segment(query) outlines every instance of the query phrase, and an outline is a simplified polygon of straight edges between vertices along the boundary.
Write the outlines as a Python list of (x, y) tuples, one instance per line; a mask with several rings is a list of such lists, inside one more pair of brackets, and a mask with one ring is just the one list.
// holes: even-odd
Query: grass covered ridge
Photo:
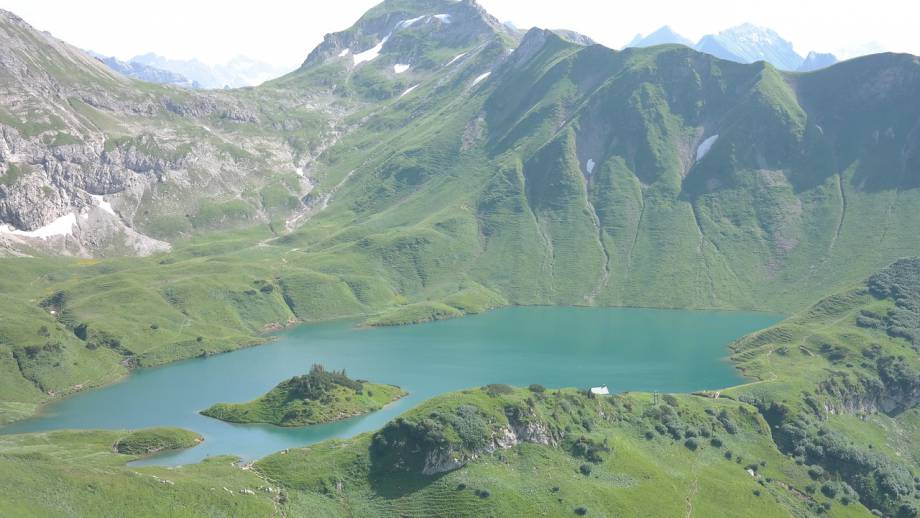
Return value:
[(571, 516), (585, 512), (592, 516), (686, 516), (806, 516), (829, 511), (831, 516), (868, 516), (866, 509), (852, 500), (845, 505), (818, 492), (809, 494), (806, 489), (813, 482), (805, 466), (800, 466), (773, 446), (768, 425), (753, 406), (729, 400), (676, 395), (659, 398), (640, 393), (597, 398), (575, 390), (514, 389), (506, 386), (492, 386), (439, 396), (413, 409), (378, 432), (343, 441), (335, 440), (270, 456), (254, 464), (259, 473), (288, 491), (291, 514), (327, 516)]
[(396, 386), (370, 383), (362, 380), (350, 380), (344, 372), (326, 371), (319, 365), (314, 365), (308, 374), (294, 377), (281, 383), (266, 394), (251, 402), (235, 404), (219, 403), (202, 411), (203, 415), (234, 423), (267, 423), (279, 426), (304, 426), (331, 422), (372, 412), (408, 394)]
[(768, 422), (777, 446), (800, 463), (816, 465), (815, 487), (831, 484), (834, 493), (842, 486), (846, 492), (857, 492), (863, 504), (888, 516), (916, 517), (920, 498), (920, 460), (916, 446), (920, 437), (920, 358), (918, 354), (920, 319), (920, 259), (905, 259), (895, 263), (856, 288), (826, 298), (808, 310), (774, 327), (741, 339), (733, 347), (733, 360), (748, 376), (759, 380), (723, 391), (724, 395), (755, 405)]

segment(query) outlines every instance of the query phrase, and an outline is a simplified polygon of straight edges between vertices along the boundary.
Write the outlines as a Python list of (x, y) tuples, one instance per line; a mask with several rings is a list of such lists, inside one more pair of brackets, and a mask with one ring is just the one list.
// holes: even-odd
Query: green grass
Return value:
[(154, 428), (134, 432), (119, 439), (113, 446), (114, 450), (118, 453), (130, 455), (148, 455), (164, 451), (183, 449), (192, 447), (203, 441), (202, 437), (195, 433), (186, 430), (171, 428)]
[[(437, 397), (403, 416), (403, 422), (423, 422), (425, 418), (439, 420), (464, 408), (476, 410), (474, 414), (493, 432), (508, 427), (508, 409), (522, 409), (529, 423), (537, 423), (549, 430), (554, 444), (541, 444), (525, 440), (490, 453), (467, 457), (465, 467), (429, 477), (409, 468), (381, 466), (372, 446), (380, 432), (344, 441), (337, 440), (270, 456), (256, 463), (256, 470), (287, 489), (294, 514), (322, 501), (315, 513), (333, 515), (346, 512), (354, 516), (447, 515), (454, 516), (573, 515), (577, 507), (586, 507), (591, 515), (673, 516), (678, 515), (763, 516), (812, 515), (819, 505), (830, 502), (824, 495), (807, 495), (804, 488), (811, 482), (804, 467), (798, 466), (773, 446), (768, 429), (754, 407), (734, 402), (686, 396), (675, 397), (672, 404), (654, 405), (650, 395), (629, 395), (591, 399), (573, 391), (535, 393), (519, 389), (496, 396), (481, 388)], [(683, 434), (678, 440), (654, 430), (666, 408), (671, 421), (690, 430), (708, 429), (709, 439), (700, 436), (696, 450), (687, 448)], [(833, 501), (830, 516), (867, 516), (867, 510), (855, 502), (845, 506)], [(461, 457), (463, 439), (442, 428), (448, 448)], [(603, 448), (591, 462), (574, 445), (588, 441)], [(724, 410), (736, 427), (729, 434), (716, 416)], [(757, 467), (755, 477), (745, 471), (751, 463)], [(462, 430), (470, 424), (451, 418)], [(590, 475), (583, 475), (582, 465), (590, 465)], [(715, 436), (721, 441), (717, 447), (709, 442)], [(497, 437), (486, 433), (486, 443)]]
[(447, 304), (438, 302), (420, 302), (392, 309), (378, 316), (372, 317), (367, 320), (367, 324), (371, 326), (385, 326), (406, 325), (453, 318), (462, 316), (464, 313), (460, 310)]
[(843, 480), (859, 492), (865, 504), (890, 514), (907, 513), (901, 506), (910, 506), (915, 490), (913, 476), (920, 471), (918, 460), (903, 444), (913, 444), (920, 433), (916, 416), (916, 392), (920, 386), (920, 364), (915, 343), (904, 336), (916, 336), (920, 261), (902, 260), (870, 278), (868, 282), (851, 290), (824, 299), (809, 310), (767, 330), (738, 341), (733, 347), (733, 360), (746, 375), (758, 381), (728, 389), (723, 394), (755, 404), (770, 421), (776, 441), (785, 452), (805, 463), (823, 466), (831, 480)]
[(22, 178), (26, 177), (32, 173), (31, 165), (25, 164), (8, 163), (6, 171), (2, 177), (0, 177), (0, 184), (9, 187), (13, 186)]
[[(227, 165), (219, 179), (237, 189), (212, 188), (213, 172), (188, 167), (188, 177), (209, 187), (191, 192), (166, 180), (141, 199), (135, 228), (174, 242), (171, 253), (136, 259), (0, 259), (0, 423), (25, 418), (50, 399), (113, 382), (133, 369), (263, 343), (266, 331), (301, 322), (359, 316), (376, 325), (404, 324), (479, 312), (505, 304), (556, 304), (771, 310), (799, 314), (778, 326), (735, 343), (732, 360), (753, 382), (724, 390), (719, 401), (680, 397), (680, 423), (713, 424), (705, 409), (730, 412), (742, 430), (728, 442), (736, 455), (767, 462), (761, 485), (705, 444), (691, 452), (683, 442), (649, 430), (662, 416), (642, 394), (615, 399), (612, 407), (568, 393), (536, 397), (521, 391), (492, 395), (476, 390), (435, 400), (409, 413), (390, 434), (434, 433), (420, 445), (443, 447), (469, 461), (467, 467), (433, 478), (403, 471), (384, 478), (369, 435), (269, 457), (258, 469), (292, 489), (284, 504), (294, 514), (569, 514), (582, 505), (595, 514), (685, 514), (690, 504), (698, 514), (809, 515), (828, 500), (807, 487), (832, 484), (838, 493), (830, 515), (864, 514), (865, 506), (840, 502), (846, 483), (859, 491), (864, 503), (894, 516), (914, 497), (909, 482), (919, 463), (894, 437), (914, 445), (919, 435), (916, 409), (906, 408), (916, 371), (915, 316), (901, 293), (883, 293), (861, 281), (897, 258), (920, 254), (915, 134), (917, 59), (888, 54), (857, 59), (811, 74), (785, 75), (765, 64), (729, 64), (675, 45), (617, 52), (569, 44), (550, 34), (532, 30), (521, 54), (476, 88), (470, 82), (505, 53), (510, 35), (494, 34), (481, 41), (450, 41), (420, 25), (404, 36), (419, 57), (410, 76), (392, 77), (390, 55), (352, 71), (338, 63), (313, 63), (262, 88), (221, 94), (258, 114), (259, 122), (240, 122), (216, 113), (201, 121), (163, 112), (148, 118), (122, 116), (71, 98), (72, 115), (105, 135), (105, 152), (135, 153), (149, 162), (182, 160), (194, 152), (190, 139)], [(24, 437), (4, 446), (12, 451), (33, 440), (52, 452), (28, 461), (4, 452), (3, 480), (11, 495), (0, 514), (101, 514), (104, 500), (152, 514), (168, 501), (193, 514), (213, 503), (216, 514), (271, 514), (270, 499), (252, 499), (253, 508), (226, 507), (231, 497), (201, 492), (197, 486), (171, 500), (161, 498), (162, 483), (140, 484), (89, 434)], [(332, 194), (328, 207), (289, 233), (281, 223), (299, 205), (300, 181), (267, 159), (263, 148), (284, 142), (298, 160), (321, 153), (330, 117), (298, 106), (304, 89), (328, 99), (350, 130), (310, 164), (317, 196)], [(110, 90), (117, 99), (194, 107), (193, 95), (146, 84), (132, 89), (50, 53), (30, 62), (65, 84)], [(487, 456), (476, 449), (509, 424), (506, 409), (528, 410), (553, 430), (557, 445), (527, 444)], [(0, 110), (1, 121), (52, 145), (74, 143), (59, 115), (27, 106), (19, 113)], [(399, 1), (377, 6), (364, 21), (456, 7), (454, 3)], [(578, 472), (574, 434), (610, 444), (587, 478)], [(85, 474), (55, 455), (80, 450), (79, 439), (105, 465)], [(194, 477), (245, 477), (214, 460), (182, 472)], [(351, 28), (340, 36), (360, 47), (377, 43), (371, 33)], [(13, 186), (28, 170), (10, 166), (0, 182)], [(700, 139), (719, 134), (707, 156), (695, 160)], [(479, 48), (454, 69), (439, 68), (454, 55)], [(150, 132), (164, 127), (177, 137), (166, 142)], [(806, 465), (822, 466), (825, 474), (810, 480)], [(421, 86), (401, 99), (408, 77)], [(36, 35), (14, 27), (17, 36), (34, 43)], [(28, 481), (27, 476), (44, 492), (27, 496)], [(547, 492), (540, 470), (560, 488)], [(203, 130), (202, 121), (224, 133), (221, 138)], [(390, 454), (417, 463), (413, 451)], [(56, 500), (47, 487), (63, 487)]]
[(239, 423), (266, 423), (281, 426), (305, 426), (332, 422), (347, 418), (365, 414), (375, 411), (408, 394), (398, 387), (350, 380), (342, 373), (327, 373), (314, 367), (309, 374), (286, 380), (261, 397), (246, 403), (218, 403), (202, 411), (201, 414), (228, 422)]
[[(128, 467), (126, 463), (139, 457), (115, 453), (111, 445), (145, 434), (105, 431), (63, 431), (57, 432), (0, 437), (0, 515), (23, 517), (98, 516), (224, 516), (277, 516), (277, 489), (250, 471), (241, 470), (232, 457), (212, 457), (199, 464), (180, 468)], [(179, 435), (178, 431), (171, 431), (170, 435)], [(182, 435), (196, 435), (184, 431)]]

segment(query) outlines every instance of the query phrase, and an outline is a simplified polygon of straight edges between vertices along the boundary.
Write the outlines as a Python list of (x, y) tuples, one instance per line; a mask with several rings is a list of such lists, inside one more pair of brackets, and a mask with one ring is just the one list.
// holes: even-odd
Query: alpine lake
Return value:
[[(206, 440), (196, 447), (143, 459), (134, 464), (178, 465), (197, 462), (211, 455), (231, 454), (250, 461), (277, 451), (374, 430), (421, 402), (442, 393), (494, 383), (524, 386), (537, 383), (550, 388), (608, 386), (611, 393), (630, 391), (687, 392), (728, 387), (745, 381), (727, 360), (728, 345), (737, 338), (777, 323), (779, 315), (740, 312), (550, 307), (515, 307), (457, 319), (409, 326), (372, 328), (361, 327), (351, 320), (299, 326), (276, 334), (276, 341), (258, 347), (136, 371), (120, 383), (74, 395), (48, 405), (39, 416), (0, 429), (1, 434), (47, 431), (58, 429), (132, 429), (163, 426), (181, 427), (200, 433)], [(306, 373), (315, 362), (336, 370), (345, 369), (348, 377), (401, 386), (410, 395), (370, 414), (329, 424), (298, 428), (231, 424), (200, 415), (199, 411), (219, 402), (241, 402), (254, 399), (289, 377)]]

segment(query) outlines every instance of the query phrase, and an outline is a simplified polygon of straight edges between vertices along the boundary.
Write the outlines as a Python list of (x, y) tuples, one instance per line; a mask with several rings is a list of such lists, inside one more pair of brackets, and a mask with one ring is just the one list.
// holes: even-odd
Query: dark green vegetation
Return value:
[(821, 513), (826, 505), (834, 516), (864, 516), (869, 513), (856, 501), (846, 506), (822, 494), (808, 494), (806, 488), (813, 483), (806, 468), (775, 449), (768, 426), (755, 407), (734, 401), (680, 395), (664, 400), (638, 394), (596, 398), (573, 390), (537, 392), (493, 386), (440, 396), (405, 414), (376, 433), (277, 454), (257, 462), (254, 468), (269, 480), (286, 488), (293, 513), (335, 516), (572, 516), (582, 509), (595, 516), (805, 516)]
[[(0, 437), (0, 515), (14, 517), (155, 516), (206, 516), (223, 517), (256, 516), (264, 517), (277, 516), (281, 494), (279, 488), (265, 481), (253, 472), (240, 469), (231, 457), (214, 457), (196, 465), (179, 468), (127, 467), (126, 463), (144, 454), (121, 454), (113, 450), (113, 444), (122, 444), (153, 433), (175, 446), (196, 434), (172, 429), (131, 433), (104, 431), (69, 431)], [(142, 439), (141, 450), (151, 443)]]
[(219, 403), (201, 412), (204, 415), (235, 423), (267, 423), (279, 426), (303, 426), (331, 422), (371, 412), (407, 394), (398, 387), (349, 379), (344, 372), (327, 372), (321, 365), (314, 365), (308, 374), (294, 377), (281, 383), (266, 394), (251, 402), (238, 404)]
[[(843, 289), (899, 257), (918, 253), (917, 132), (910, 129), (920, 115), (913, 97), (920, 85), (920, 65), (912, 55), (872, 55), (806, 75), (786, 75), (764, 64), (739, 65), (673, 46), (617, 52), (598, 46), (578, 47), (548, 32), (532, 31), (514, 53), (497, 64), (499, 54), (478, 52), (446, 66), (471, 40), (447, 40), (425, 46), (425, 62), (404, 75), (387, 75), (403, 51), (395, 48), (352, 70), (336, 57), (310, 60), (300, 70), (265, 87), (279, 90), (310, 88), (332, 66), (347, 78), (349, 100), (364, 99), (345, 135), (319, 155), (311, 170), (318, 187), (305, 200), (311, 209), (287, 231), (283, 224), (212, 234), (176, 243), (172, 253), (144, 259), (108, 259), (89, 264), (64, 260), (4, 259), (0, 305), (7, 316), (0, 325), (4, 421), (28, 416), (46, 398), (115, 380), (129, 369), (260, 343), (261, 331), (301, 321), (368, 315), (370, 324), (399, 324), (451, 317), (507, 304), (556, 304), (800, 310), (828, 291)], [(359, 24), (368, 44), (386, 35), (390, 24), (427, 13), (431, 4), (386, 3)], [(412, 77), (420, 86), (408, 95), (371, 102), (354, 83), (374, 72), (385, 83)], [(513, 44), (503, 32), (488, 36), (487, 25), (475, 24), (486, 50)], [(700, 143), (718, 134), (708, 153), (696, 160)], [(420, 23), (413, 30), (422, 40), (433, 29)], [(493, 75), (473, 86), (473, 80), (491, 67)]]
[[(920, 59), (907, 55), (871, 55), (808, 74), (785, 74), (764, 63), (737, 65), (675, 45), (619, 51), (574, 45), (548, 31), (533, 30), (520, 40), (470, 2), (391, 0), (372, 10), (352, 28), (328, 37), (297, 71), (262, 87), (204, 97), (125, 80), (73, 56), (19, 24), (4, 24), (4, 34), (29, 64), (29, 80), (51, 79), (12, 113), (3, 105), (0, 122), (25, 139), (40, 140), (61, 154), (85, 139), (98, 138), (106, 154), (83, 160), (91, 165), (122, 156), (140, 157), (123, 165), (155, 187), (146, 191), (131, 224), (152, 236), (175, 241), (173, 251), (142, 259), (0, 259), (0, 421), (20, 420), (49, 398), (114, 381), (132, 369), (263, 342), (264, 331), (299, 322), (360, 315), (378, 326), (447, 318), (507, 304), (621, 305), (802, 311), (787, 322), (736, 343), (732, 360), (757, 381), (723, 391), (717, 400), (683, 396), (659, 402), (641, 394), (598, 399), (570, 392), (528, 392), (497, 386), (437, 398), (372, 435), (268, 457), (257, 469), (288, 491), (276, 500), (293, 514), (516, 514), (761, 515), (858, 514), (916, 516), (920, 386), (917, 260), (901, 261), (854, 287), (898, 258), (920, 255), (920, 102)], [(139, 477), (93, 447), (120, 437), (88, 434), (11, 437), (2, 452), (3, 506), (99, 515), (102, 501), (142, 505), (169, 485)], [(210, 462), (180, 472), (193, 487), (175, 497), (179, 509), (210, 505), (235, 515), (271, 512), (274, 499), (225, 497), (214, 477), (257, 477)], [(5, 166), (0, 193), (24, 193), (33, 204), (65, 199), (59, 191), (21, 187), (45, 172), (34, 163)], [(368, 49), (388, 38), (379, 57), (355, 67), (349, 53)], [(21, 493), (29, 485), (64, 488), (58, 501)], [(437, 12), (451, 12), (452, 23), (401, 23)], [(309, 183), (281, 169), (308, 163)], [(95, 470), (76, 470), (73, 459), (84, 454)], [(117, 240), (100, 255), (115, 255), (130, 248)], [(191, 189), (169, 179), (180, 168)], [(397, 75), (392, 66), (408, 62), (412, 69)], [(46, 92), (81, 92), (63, 99)], [(203, 155), (202, 169), (185, 167)], [(3, 75), (10, 90), (23, 84)]]
[[(917, 315), (920, 258), (896, 262), (853, 289), (831, 296), (779, 325), (738, 341), (733, 347), (733, 361), (756, 381), (713, 393), (690, 395), (626, 394), (599, 397), (584, 391), (547, 389), (537, 384), (523, 390), (499, 384), (438, 396), (401, 416), (374, 433), (281, 452), (257, 462), (252, 472), (279, 489), (275, 501), (288, 515), (331, 516), (524, 515), (601, 515), (868, 516), (870, 511), (886, 516), (915, 517), (920, 459), (914, 446), (920, 438), (920, 367), (914, 344), (892, 328), (909, 328)], [(0, 485), (50, 467), (40, 463), (0, 477)], [(7, 442), (32, 441), (51, 436), (13, 436)], [(88, 498), (82, 490), (73, 489), (72, 498)], [(867, 315), (884, 324), (866, 325)], [(211, 462), (188, 469), (209, 469)], [(61, 459), (48, 463), (60, 470)], [(128, 439), (111, 438), (109, 445)]]
[(770, 424), (775, 442), (782, 451), (804, 465), (814, 465), (814, 486), (829, 492), (859, 499), (864, 505), (892, 516), (915, 516), (920, 495), (920, 458), (917, 447), (920, 436), (920, 368), (914, 331), (920, 314), (920, 259), (901, 260), (871, 278), (859, 288), (826, 298), (809, 310), (773, 328), (739, 341), (734, 347), (733, 359), (747, 375), (760, 381), (727, 390), (723, 394), (755, 405)]
[(121, 438), (114, 444), (113, 448), (118, 453), (130, 455), (147, 455), (164, 451), (183, 449), (195, 446), (203, 440), (200, 436), (187, 430), (168, 428), (156, 428), (137, 431)]

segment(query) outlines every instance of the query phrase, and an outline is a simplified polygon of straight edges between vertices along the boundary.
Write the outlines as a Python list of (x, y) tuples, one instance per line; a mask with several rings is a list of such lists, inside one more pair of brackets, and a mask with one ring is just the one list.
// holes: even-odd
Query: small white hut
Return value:
[(597, 395), (609, 395), (609, 391), (607, 385), (602, 385), (604, 386), (596, 387), (592, 387), (590, 390), (591, 393)]

